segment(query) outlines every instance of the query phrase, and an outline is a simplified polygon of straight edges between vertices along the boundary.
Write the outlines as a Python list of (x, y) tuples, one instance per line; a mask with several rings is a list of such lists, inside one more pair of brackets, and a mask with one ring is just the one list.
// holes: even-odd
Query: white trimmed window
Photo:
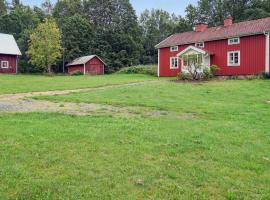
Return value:
[(178, 57), (171, 57), (170, 60), (170, 68), (173, 69), (177, 69), (178, 67)]
[(9, 68), (9, 62), (7, 61), (1, 61), (1, 68)]
[(229, 52), (228, 53), (228, 66), (240, 66), (240, 51), (231, 51)]
[(228, 39), (228, 44), (231, 45), (240, 44), (240, 38), (238, 37), (236, 38), (232, 38)]
[(195, 47), (200, 48), (204, 48), (204, 42), (199, 42), (201, 43), (195, 43)]
[(173, 52), (178, 51), (178, 46), (172, 46), (171, 48), (170, 46), (170, 51)]

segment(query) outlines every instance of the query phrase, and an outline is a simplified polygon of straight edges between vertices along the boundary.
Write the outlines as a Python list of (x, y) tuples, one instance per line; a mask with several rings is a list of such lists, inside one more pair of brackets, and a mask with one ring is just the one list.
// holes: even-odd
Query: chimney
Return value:
[(230, 15), (228, 18), (227, 16), (224, 20), (224, 26), (227, 27), (231, 26), (233, 23), (233, 19)]
[(197, 32), (201, 32), (205, 31), (208, 27), (209, 26), (205, 23), (198, 23), (195, 28), (196, 33)]

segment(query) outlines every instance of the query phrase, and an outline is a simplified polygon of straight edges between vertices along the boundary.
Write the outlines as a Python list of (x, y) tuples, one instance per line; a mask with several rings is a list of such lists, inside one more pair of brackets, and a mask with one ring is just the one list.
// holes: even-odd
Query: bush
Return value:
[(217, 65), (213, 65), (211, 66), (210, 67), (210, 71), (213, 76), (215, 76), (220, 69)]
[(203, 71), (203, 79), (209, 79), (213, 77), (213, 73), (212, 75), (211, 69), (207, 68), (206, 67)]
[(145, 74), (155, 76), (157, 76), (157, 66), (155, 65), (141, 65), (137, 66), (133, 66), (124, 68), (117, 72), (117, 74)]
[(80, 71), (77, 71), (71, 74), (73, 76), (79, 76), (84, 75), (84, 73)]
[(264, 72), (260, 74), (262, 75), (260, 76), (262, 80), (263, 79), (270, 79), (270, 73)]
[(180, 72), (177, 77), (178, 80), (192, 80), (191, 75), (189, 73), (185, 72)]

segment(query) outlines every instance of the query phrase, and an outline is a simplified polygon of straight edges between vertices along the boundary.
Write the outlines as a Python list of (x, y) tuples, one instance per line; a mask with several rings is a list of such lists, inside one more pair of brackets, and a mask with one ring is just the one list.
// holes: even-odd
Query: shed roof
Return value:
[(178, 45), (191, 44), (199, 42), (213, 41), (216, 40), (226, 39), (234, 37), (239, 37), (253, 35), (262, 34), (266, 31), (270, 31), (270, 17), (266, 18), (256, 20), (248, 21), (237, 23), (235, 23), (230, 26), (225, 27), (224, 25), (220, 26), (209, 28), (202, 32), (198, 32), (194, 31), (174, 34), (167, 38), (157, 45), (156, 44), (156, 48), (163, 48)]
[(13, 36), (13, 35), (6, 34), (0, 33), (0, 54), (15, 55), (21, 55), (20, 49), (19, 48)]
[(95, 57), (96, 57), (100, 60), (105, 64), (97, 55), (88, 55), (90, 56), (86, 56), (80, 57), (74, 60), (70, 63), (67, 64), (67, 66), (69, 66), (80, 65), (85, 64), (91, 60)]

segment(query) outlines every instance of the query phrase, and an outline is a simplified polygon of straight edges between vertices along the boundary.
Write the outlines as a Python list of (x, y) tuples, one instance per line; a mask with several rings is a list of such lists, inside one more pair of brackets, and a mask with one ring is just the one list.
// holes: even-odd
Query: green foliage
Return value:
[(60, 31), (54, 19), (48, 19), (46, 18), (44, 22), (39, 25), (30, 36), (29, 47), (28, 54), (30, 58), (30, 63), (39, 67), (42, 71), (51, 73), (51, 69), (52, 65), (56, 63), (57, 61), (61, 56), (62, 51), (61, 42), (61, 36)]
[(216, 75), (217, 73), (220, 69), (220, 67), (216, 65), (211, 65), (210, 68), (210, 72), (212, 75)]
[(155, 65), (140, 65), (138, 66), (133, 66), (121, 69), (119, 72), (116, 73), (120, 74), (145, 74), (153, 76), (157, 76), (157, 66)]
[(5, 0), (0, 0), (0, 16), (5, 15), (7, 13), (7, 9)]
[(87, 20), (80, 15), (75, 14), (74, 16), (69, 17), (60, 19), (58, 23), (59, 28), (61, 29), (62, 35), (62, 43), (64, 50), (64, 57), (66, 62), (70, 62), (74, 59), (82, 56), (91, 54), (91, 49), (93, 41), (93, 36), (94, 34), (91, 26)]
[(80, 71), (77, 71), (71, 74), (73, 76), (79, 76), (84, 75), (84, 73)]
[(191, 80), (192, 79), (190, 74), (186, 72), (180, 72), (177, 77), (178, 80)]
[(140, 26), (143, 31), (143, 36), (142, 38), (144, 46), (143, 47), (144, 50), (140, 60), (142, 64), (157, 63), (157, 51), (155, 47), (158, 43), (170, 35), (177, 32), (182, 32), (192, 30), (192, 28), (183, 17), (178, 17), (173, 14), (172, 15), (165, 11), (157, 9), (150, 10), (146, 10), (140, 15), (139, 22)]
[(268, 72), (264, 72), (262, 73), (261, 73), (260, 77), (263, 79), (270, 79), (270, 73)]

